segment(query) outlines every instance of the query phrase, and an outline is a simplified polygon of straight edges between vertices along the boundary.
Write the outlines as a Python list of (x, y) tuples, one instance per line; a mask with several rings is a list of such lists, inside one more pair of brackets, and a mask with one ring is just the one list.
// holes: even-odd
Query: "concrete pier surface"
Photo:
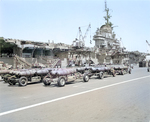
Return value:
[(29, 84), (25, 87), (20, 87), (16, 84), (15, 86), (11, 86), (7, 84), (2, 81), (0, 83), (0, 121), (5, 122), (5, 121), (18, 122), (27, 122), (25, 121), (34, 122), (87, 122), (150, 122), (150, 74), (147, 70), (147, 68), (134, 67), (131, 74), (119, 75), (115, 77), (107, 77), (103, 79), (99, 79), (96, 77), (91, 77), (90, 81), (85, 83), (80, 80), (68, 84), (64, 87), (59, 87), (53, 83), (51, 86), (44, 86), (44, 84), (39, 82), (35, 83)]

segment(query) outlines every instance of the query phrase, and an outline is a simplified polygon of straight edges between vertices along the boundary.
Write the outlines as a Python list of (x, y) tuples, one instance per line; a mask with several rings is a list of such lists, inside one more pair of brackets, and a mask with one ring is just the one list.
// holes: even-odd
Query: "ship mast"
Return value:
[(107, 5), (106, 0), (105, 1), (105, 6), (106, 16), (104, 16), (105, 21), (106, 20), (105, 24), (110, 26), (111, 28), (113, 24), (108, 20), (112, 17), (109, 13), (109, 8), (107, 8)]

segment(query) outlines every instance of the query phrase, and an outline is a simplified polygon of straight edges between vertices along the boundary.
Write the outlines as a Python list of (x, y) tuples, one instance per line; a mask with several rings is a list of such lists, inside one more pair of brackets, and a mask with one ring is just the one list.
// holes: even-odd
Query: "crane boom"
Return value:
[(90, 23), (87, 29), (83, 38), (83, 41), (86, 37), (88, 32), (91, 27), (91, 25)]
[(83, 39), (81, 28), (79, 26), (79, 40)]
[(146, 43), (150, 46), (149, 42), (146, 40)]
[[(73, 42), (73, 48), (83, 48), (85, 45), (85, 40), (84, 40), (86, 37), (88, 32), (91, 27), (91, 24), (89, 24), (87, 29), (86, 30), (86, 31), (83, 37), (81, 29), (81, 27), (79, 27), (79, 40), (76, 38)], [(91, 44), (91, 39), (90, 41)], [(89, 37), (91, 38), (91, 36)]]
[[(86, 30), (85, 34), (84, 35), (83, 37), (82, 34), (80, 26), (79, 28), (80, 37), (82, 36), (83, 47), (84, 45), (85, 47), (85, 40), (84, 40), (87, 36), (87, 34), (90, 28), (91, 28), (91, 24), (89, 24), (87, 29)], [(82, 38), (80, 38), (80, 39), (81, 39)]]

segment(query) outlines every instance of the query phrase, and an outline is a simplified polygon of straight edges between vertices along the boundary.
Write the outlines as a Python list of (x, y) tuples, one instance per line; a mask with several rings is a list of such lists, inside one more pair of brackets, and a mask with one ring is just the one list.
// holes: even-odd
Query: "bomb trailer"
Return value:
[(116, 74), (123, 75), (128, 73), (131, 74), (131, 67), (130, 66), (118, 65), (110, 65), (109, 67), (113, 68)]
[(46, 76), (49, 71), (51, 68), (45, 68), (43, 69), (35, 68), (33, 69), (23, 69), (15, 70), (11, 70), (6, 74), (2, 76), (2, 78), (5, 82), (10, 84), (11, 85), (16, 85), (14, 84), (19, 83), (20, 86), (25, 86), (28, 84), (26, 83), (33, 82), (33, 79), (37, 79), (41, 81), (43, 80), (44, 76)]
[(59, 87), (65, 86), (66, 83), (69, 82), (75, 81), (77, 79), (83, 79), (84, 82), (88, 82), (91, 76), (95, 76), (95, 75), (99, 77), (101, 79), (103, 79), (104, 75), (113, 75), (111, 76), (115, 77), (115, 73), (114, 70), (108, 67), (100, 66), (96, 66), (98, 67), (88, 67), (72, 68), (62, 68), (49, 71), (49, 73), (44, 77), (43, 82), (46, 86), (51, 84), (53, 82), (57, 83)]
[(83, 79), (84, 82), (88, 82), (91, 76), (97, 76), (101, 79), (108, 75), (115, 77), (117, 73), (122, 74), (122, 75), (125, 73), (131, 73), (131, 69), (130, 69), (127, 67), (119, 67), (100, 65), (96, 65), (98, 66), (88, 67), (70, 68), (45, 68), (41, 69), (37, 68), (33, 69), (23, 69), (7, 71), (4, 72), (2, 77), (4, 81), (10, 84), (10, 85), (14, 85), (18, 82), (20, 86), (26, 86), (28, 82), (33, 82), (34, 77), (35, 78), (37, 78), (41, 81), (43, 81), (44, 85), (51, 85), (52, 82), (56, 82), (60, 87), (65, 86), (66, 83), (69, 82), (75, 81), (77, 79)]

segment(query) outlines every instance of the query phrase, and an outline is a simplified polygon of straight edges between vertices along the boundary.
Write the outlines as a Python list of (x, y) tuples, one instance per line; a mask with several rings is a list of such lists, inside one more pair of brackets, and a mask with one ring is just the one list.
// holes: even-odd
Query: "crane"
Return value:
[[(73, 41), (73, 47), (77, 48), (81, 48), (85, 46), (85, 39), (87, 36), (87, 34), (90, 28), (91, 28), (91, 24), (89, 24), (87, 29), (86, 30), (85, 35), (84, 33), (84, 37), (82, 34), (81, 27), (79, 27), (79, 39), (78, 41), (77, 37), (75, 41)], [(90, 41), (91, 44), (91, 39)], [(91, 36), (89, 37), (91, 38)]]
[(146, 43), (150, 46), (149, 42), (146, 40)]
[[(83, 37), (82, 34), (81, 27), (79, 27), (79, 40), (81, 40), (82, 40), (83, 44), (84, 47), (85, 45), (85, 40), (84, 40), (87, 36), (87, 34), (90, 28), (91, 28), (91, 24), (89, 24), (87, 29), (86, 30), (86, 31)], [(83, 39), (81, 39), (81, 38), (82, 38)]]
[(88, 27), (82, 40), (84, 41), (84, 40), (87, 36), (87, 34), (90, 28), (91, 28), (91, 24), (90, 23)]
[[(150, 48), (150, 45), (148, 41), (146, 39), (146, 42)], [(146, 50), (149, 52), (150, 50)]]

